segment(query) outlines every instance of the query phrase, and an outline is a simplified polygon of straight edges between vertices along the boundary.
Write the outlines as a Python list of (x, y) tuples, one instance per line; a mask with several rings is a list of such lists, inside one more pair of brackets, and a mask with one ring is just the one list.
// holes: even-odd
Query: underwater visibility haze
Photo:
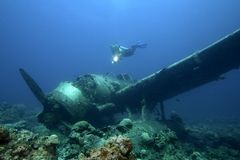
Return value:
[[(162, 159), (166, 160), (187, 159), (191, 160), (224, 159), (240, 160), (240, 93), (239, 54), (240, 42), (240, 1), (236, 0), (198, 0), (194, 1), (188, 0), (83, 0), (79, 1), (53, 0), (29, 0), (15, 1), (1, 0), (0, 5), (0, 68), (1, 72), (0, 95), (0, 160), (15, 159), (81, 159), (88, 160), (99, 159), (139, 160)], [(199, 65), (193, 68), (194, 77), (188, 67), (195, 63)], [(201, 50), (210, 45), (209, 50), (201, 54)], [(196, 76), (199, 70), (199, 75), (205, 75), (197, 81)], [(180, 66), (171, 73), (171, 66)], [(190, 58), (188, 63), (182, 63), (186, 57)], [(159, 77), (148, 77), (155, 72)], [(210, 55), (210, 61), (201, 55)], [(211, 68), (200, 69), (202, 64), (206, 66)], [(190, 57), (189, 56), (195, 52), (200, 54)], [(221, 68), (219, 73), (214, 66)], [(178, 83), (178, 78), (184, 82)], [(154, 95), (160, 93), (164, 95)]]

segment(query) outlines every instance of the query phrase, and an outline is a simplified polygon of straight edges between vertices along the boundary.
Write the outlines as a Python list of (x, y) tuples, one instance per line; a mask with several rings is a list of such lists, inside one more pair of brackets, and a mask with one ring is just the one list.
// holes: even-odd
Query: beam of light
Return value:
[(114, 57), (113, 55), (112, 62), (113, 63), (115, 63), (119, 61), (119, 56), (115, 55)]

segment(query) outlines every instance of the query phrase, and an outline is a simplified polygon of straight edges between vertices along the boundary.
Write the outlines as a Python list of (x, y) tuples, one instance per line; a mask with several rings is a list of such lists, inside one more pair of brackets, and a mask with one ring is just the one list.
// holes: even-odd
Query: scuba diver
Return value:
[(112, 55), (112, 63), (116, 63), (120, 61), (119, 60), (123, 57), (128, 57), (134, 55), (136, 49), (139, 48), (146, 48), (147, 46), (147, 44), (143, 43), (138, 43), (134, 45), (133, 45), (128, 48), (120, 45), (119, 44), (115, 44), (111, 45)]

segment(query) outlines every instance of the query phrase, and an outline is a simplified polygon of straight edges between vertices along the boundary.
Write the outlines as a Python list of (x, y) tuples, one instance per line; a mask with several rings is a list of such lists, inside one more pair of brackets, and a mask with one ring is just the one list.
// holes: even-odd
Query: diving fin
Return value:
[(47, 109), (49, 105), (49, 102), (47, 98), (42, 90), (39, 86), (33, 79), (25, 70), (20, 68), (19, 71), (21, 75), (32, 92), (35, 96), (40, 102), (44, 107), (44, 109)]

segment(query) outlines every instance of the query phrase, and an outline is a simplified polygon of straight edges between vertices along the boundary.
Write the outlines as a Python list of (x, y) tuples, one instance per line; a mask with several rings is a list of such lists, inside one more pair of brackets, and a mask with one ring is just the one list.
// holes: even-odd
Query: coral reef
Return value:
[[(24, 115), (23, 119), (17, 118), (10, 121), (5, 121), (5, 125), (0, 125), (0, 160), (32, 160), (30, 159), (39, 160), (99, 160), (115, 159), (124, 160), (206, 160), (212, 159), (217, 160), (240, 160), (240, 125), (239, 121), (218, 121), (210, 121), (192, 124), (184, 124), (179, 116), (175, 113), (171, 115), (171, 119), (165, 121), (166, 123), (148, 120), (134, 120), (127, 118), (122, 119), (119, 124), (103, 127), (105, 128), (96, 128), (86, 121), (80, 121), (71, 126), (68, 134), (64, 134), (57, 132), (48, 130), (34, 120), (35, 113)], [(5, 108), (1, 108), (0, 115), (7, 113)], [(18, 105), (7, 105), (11, 108)], [(2, 120), (7, 118), (1, 117), (0, 118)]]
[(97, 129), (96, 129), (90, 124), (86, 121), (79, 121), (73, 125), (70, 133), (64, 144), (58, 149), (59, 151), (59, 156), (62, 157), (63, 157), (63, 159), (77, 158), (80, 153), (85, 153), (89, 150), (97, 147), (101, 145), (102, 140), (101, 138), (103, 134), (104, 133)]
[(4, 127), (0, 126), (0, 144), (2, 144), (6, 143), (10, 141), (10, 134), (8, 130)]
[(95, 149), (90, 151), (89, 155), (86, 156), (82, 155), (80, 156), (80, 160), (114, 160), (133, 160), (135, 159), (133, 155), (132, 153), (131, 155), (132, 148), (132, 144), (129, 138), (128, 138), (121, 136), (113, 136), (115, 137), (111, 137), (106, 141), (108, 142), (101, 147), (102, 148)]
[(116, 129), (123, 133), (127, 132), (127, 131), (133, 127), (133, 123), (132, 120), (131, 120), (127, 118), (124, 119), (117, 125)]
[[(38, 136), (38, 135), (26, 130), (23, 130), (19, 131), (15, 129), (8, 128), (4, 128), (4, 132), (6, 133), (1, 135), (1, 139), (8, 143), (0, 143), (0, 160), (22, 160), (24, 159), (29, 160), (33, 159), (38, 160), (55, 160), (57, 159), (57, 155), (56, 148), (59, 143), (58, 139), (56, 135), (46, 136)], [(3, 129), (3, 127), (0, 128)]]

